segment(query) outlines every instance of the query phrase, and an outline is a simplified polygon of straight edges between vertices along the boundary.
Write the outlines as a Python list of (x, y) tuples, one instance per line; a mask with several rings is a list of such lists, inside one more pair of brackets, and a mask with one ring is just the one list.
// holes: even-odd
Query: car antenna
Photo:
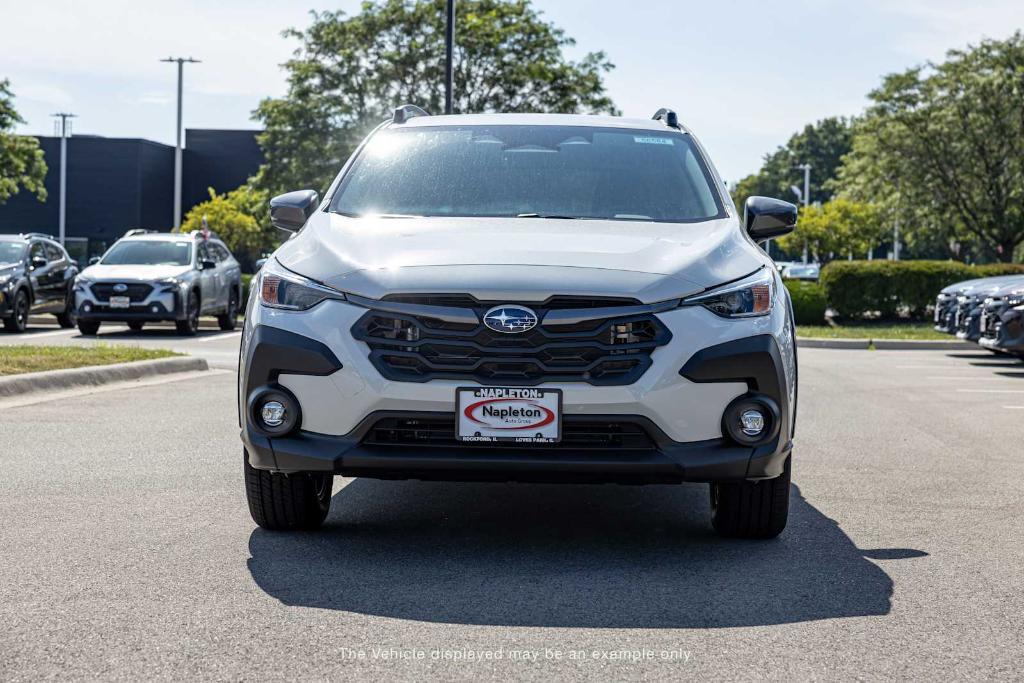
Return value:
[(663, 120), (667, 126), (674, 128), (681, 129), (676, 112), (674, 110), (667, 108), (660, 108), (651, 119), (656, 120)]
[(400, 124), (406, 122), (408, 119), (419, 116), (430, 116), (429, 112), (419, 106), (411, 104), (404, 104), (395, 108), (392, 119), (393, 123)]

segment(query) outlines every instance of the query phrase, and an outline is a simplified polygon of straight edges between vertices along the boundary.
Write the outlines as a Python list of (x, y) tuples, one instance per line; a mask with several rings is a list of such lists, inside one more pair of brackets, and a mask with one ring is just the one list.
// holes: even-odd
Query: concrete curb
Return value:
[[(31, 315), (27, 324), (32, 327), (53, 327), (55, 324), (55, 318), (51, 315)], [(219, 325), (216, 319), (212, 318), (200, 318), (199, 325), (200, 329), (219, 329)], [(160, 329), (174, 329), (174, 323), (170, 321), (162, 321), (160, 322), (147, 322), (146, 327)], [(111, 324), (122, 325), (126, 323), (108, 323)], [(242, 323), (240, 318), (239, 323)]]
[(963, 351), (975, 349), (976, 345), (968, 342), (955, 340), (895, 340), (873, 339), (835, 339), (805, 338), (797, 337), (797, 346), (803, 348), (853, 349), (866, 350), (872, 347), (878, 350), (959, 350)]
[(22, 374), (5, 377), (0, 377), (0, 398), (40, 391), (63, 390), (83, 386), (94, 386), (117, 382), (128, 381), (166, 374), (208, 370), (208, 362), (202, 358), (184, 356), (98, 366), (92, 366)]

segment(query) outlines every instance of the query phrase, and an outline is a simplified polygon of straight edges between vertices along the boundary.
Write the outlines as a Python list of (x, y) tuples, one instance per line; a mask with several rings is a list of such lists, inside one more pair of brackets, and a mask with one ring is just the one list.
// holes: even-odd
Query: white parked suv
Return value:
[(282, 195), (270, 202), (274, 225), (295, 233), (262, 267), (247, 305), (239, 371), (239, 406), (246, 486), (252, 518), (263, 528), (316, 528), (327, 516), (334, 475), (445, 480), (654, 483), (709, 482), (712, 525), (723, 535), (766, 538), (780, 534), (787, 521), (797, 370), (791, 302), (771, 261), (758, 244), (793, 230), (797, 211), (793, 204), (761, 197), (750, 198), (741, 217), (698, 141), (668, 109), (647, 120), (565, 115), (431, 115), (407, 104), (371, 134), (349, 159), (321, 201), (311, 189)]
[(83, 334), (95, 335), (103, 321), (127, 323), (130, 329), (140, 331), (146, 322), (173, 321), (179, 334), (194, 335), (198, 329), (200, 315), (216, 315), (221, 330), (235, 329), (241, 297), (241, 270), (239, 264), (222, 241), (213, 234), (204, 234), (197, 230), (186, 234), (131, 231), (125, 237), (115, 242), (99, 260), (77, 275), (75, 287), (75, 301), (78, 327)]

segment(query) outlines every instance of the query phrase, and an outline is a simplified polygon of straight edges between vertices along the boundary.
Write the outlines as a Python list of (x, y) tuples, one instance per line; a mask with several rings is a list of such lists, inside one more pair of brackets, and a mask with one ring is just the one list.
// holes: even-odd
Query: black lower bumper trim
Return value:
[[(684, 443), (672, 441), (647, 418), (632, 416), (628, 419), (644, 423), (657, 444), (654, 450), (631, 451), (537, 448), (526, 447), (500, 448), (473, 446), (387, 446), (366, 444), (363, 438), (373, 424), (385, 417), (418, 415), (414, 413), (381, 412), (370, 415), (351, 433), (343, 436), (330, 436), (301, 431), (284, 438), (266, 438), (248, 426), (241, 432), (253, 467), (281, 472), (328, 471), (341, 475), (391, 479), (593, 482), (643, 483), (676, 483), (686, 481), (722, 481), (778, 477), (792, 445), (776, 440), (759, 448), (742, 447), (723, 439)], [(587, 416), (588, 419), (622, 419), (627, 416)], [(437, 417), (437, 413), (418, 413)]]

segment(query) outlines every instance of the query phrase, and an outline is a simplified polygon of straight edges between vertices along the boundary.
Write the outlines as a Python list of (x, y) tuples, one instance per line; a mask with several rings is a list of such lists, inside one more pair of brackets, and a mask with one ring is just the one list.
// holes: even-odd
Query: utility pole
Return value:
[(445, 114), (453, 114), (453, 54), (455, 14), (455, 0), (447, 0), (446, 7), (445, 55)]
[(74, 118), (74, 114), (66, 112), (59, 112), (51, 115), (59, 120), (59, 133), (61, 138), (60, 149), (59, 198), (59, 227), (58, 231), (59, 241), (63, 246), (65, 242), (66, 230), (66, 201), (67, 169), (67, 139), (70, 133), (69, 119)]
[(182, 123), (183, 67), (184, 63), (201, 63), (193, 58), (170, 57), (159, 61), (177, 64), (177, 116), (175, 162), (174, 193), (174, 211), (173, 226), (175, 230), (180, 229), (182, 208)]
[[(810, 199), (810, 175), (811, 165), (807, 163), (796, 165), (795, 169), (803, 170), (804, 174), (804, 182), (803, 191), (801, 197), (804, 208), (808, 208)], [(808, 255), (807, 244), (805, 240), (802, 258), (804, 264), (806, 264), (808, 260)]]
[(895, 261), (900, 261), (900, 226), (899, 215), (900, 201), (901, 197), (899, 188), (899, 184), (897, 181), (897, 188), (896, 209), (894, 217), (893, 234), (893, 256)]

